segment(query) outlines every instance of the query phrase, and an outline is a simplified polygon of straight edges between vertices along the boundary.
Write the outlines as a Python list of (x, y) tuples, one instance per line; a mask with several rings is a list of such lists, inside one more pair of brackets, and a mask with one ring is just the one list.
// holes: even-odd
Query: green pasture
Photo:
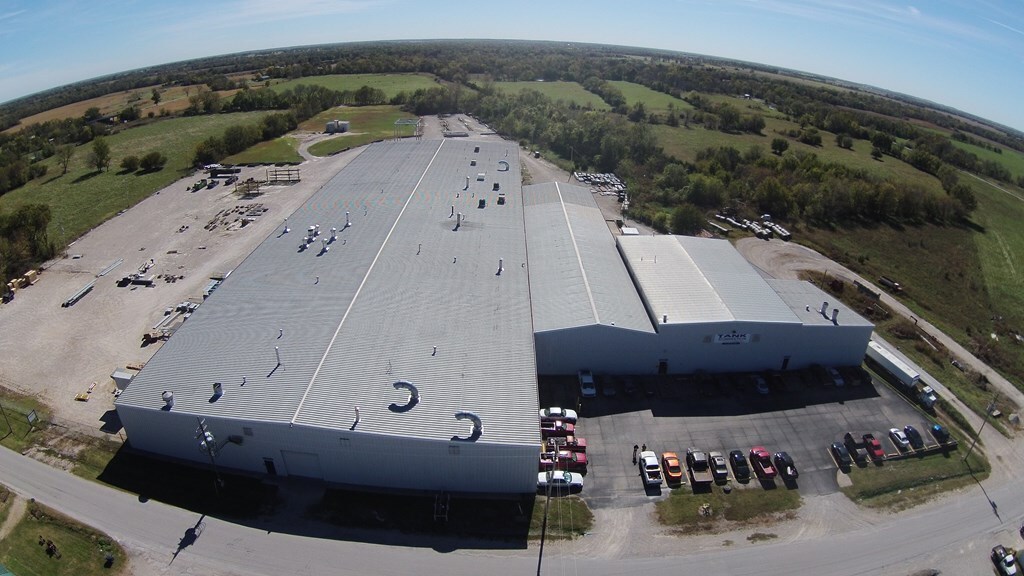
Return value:
[(563, 101), (569, 103), (574, 103), (582, 107), (587, 107), (597, 110), (609, 110), (608, 105), (598, 96), (586, 90), (579, 84), (575, 82), (553, 81), (549, 82), (525, 81), (513, 82), (494, 82), (495, 88), (511, 93), (517, 94), (525, 90), (534, 90), (543, 94), (554, 101)]
[[(220, 136), (226, 127), (238, 124), (256, 124), (267, 112), (250, 112), (219, 115), (172, 118), (125, 130), (106, 138), (111, 150), (112, 160), (108, 172), (98, 172), (87, 164), (92, 144), (77, 147), (66, 174), (62, 174), (55, 158), (44, 160), (48, 173), (0, 197), (0, 210), (7, 211), (28, 203), (41, 203), (50, 206), (52, 217), (48, 232), (50, 239), (59, 243), (63, 240), (70, 242), (94, 227), (189, 173), (196, 144), (211, 136)], [(163, 153), (168, 160), (164, 168), (156, 172), (127, 174), (119, 173), (119, 164), (124, 157), (130, 155), (142, 156), (153, 150)]]
[(441, 86), (432, 76), (424, 74), (349, 74), (341, 75), (310, 76), (273, 84), (271, 88), (278, 93), (301, 84), (322, 86), (329, 89), (339, 91), (354, 91), (364, 86), (380, 89), (390, 98), (403, 91), (411, 93), (418, 89), (428, 89)]
[(223, 164), (248, 164), (255, 163), (259, 164), (270, 163), (298, 163), (304, 161), (297, 151), (298, 143), (294, 137), (287, 135), (272, 140), (260, 142), (239, 153), (224, 159)]
[(625, 98), (628, 106), (632, 106), (638, 101), (643, 103), (648, 113), (654, 112), (663, 113), (667, 110), (669, 102), (673, 105), (676, 111), (680, 112), (694, 109), (691, 105), (685, 101), (664, 93), (656, 91), (642, 85), (625, 81), (612, 81), (608, 83), (619, 89)]
[(742, 152), (753, 146), (760, 146), (765, 154), (771, 154), (771, 140), (782, 135), (790, 144), (787, 153), (798, 151), (816, 154), (822, 161), (840, 163), (851, 168), (862, 169), (879, 178), (897, 179), (903, 182), (913, 182), (937, 193), (944, 193), (937, 179), (891, 156), (884, 156), (880, 161), (870, 157), (871, 145), (867, 141), (855, 140), (851, 150), (844, 149), (835, 144), (835, 134), (821, 131), (822, 145), (817, 147), (807, 145), (783, 135), (791, 129), (799, 129), (798, 123), (772, 117), (765, 117), (766, 126), (761, 135), (745, 133), (727, 133), (716, 130), (709, 130), (698, 124), (691, 123), (689, 127), (681, 126), (654, 125), (651, 129), (665, 153), (684, 161), (694, 161), (698, 152), (710, 147), (730, 146)]
[(982, 160), (991, 160), (1003, 165), (1008, 169), (1016, 180), (1024, 175), (1024, 154), (1015, 150), (1004, 147), (996, 143), (1003, 152), (997, 153), (988, 149), (968, 143), (966, 143), (951, 139), (952, 144), (964, 150), (972, 153)]
[[(360, 146), (381, 139), (393, 138), (395, 134), (395, 121), (401, 118), (415, 119), (415, 116), (402, 111), (396, 106), (381, 106), (351, 107), (339, 107), (321, 113), (300, 125), (300, 129), (313, 130), (323, 130), (325, 123), (330, 120), (346, 120), (350, 122), (350, 131), (312, 145), (309, 149), (310, 153), (319, 156), (326, 156), (345, 149)], [(413, 132), (412, 127), (401, 127), (400, 136), (411, 136)]]

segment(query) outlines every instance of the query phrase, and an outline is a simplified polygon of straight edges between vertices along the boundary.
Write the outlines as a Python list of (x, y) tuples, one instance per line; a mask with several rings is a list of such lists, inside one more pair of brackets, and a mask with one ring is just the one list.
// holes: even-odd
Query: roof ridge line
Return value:
[(309, 393), (342, 327), (353, 308), (355, 303), (381, 255), (389, 240), (432, 165), (443, 147), (445, 140), (441, 140), (439, 146), (423, 171), (419, 179), (408, 196), (401, 210), (396, 218), (364, 275), (322, 356), (290, 421), (290, 425), (294, 425)]
[(588, 297), (594, 318), (595, 324), (600, 324), (600, 320), (585, 268), (583, 265), (581, 256), (573, 229), (569, 219), (564, 200), (560, 190), (559, 182), (555, 182), (555, 186), (568, 230), (576, 256), (577, 261)]

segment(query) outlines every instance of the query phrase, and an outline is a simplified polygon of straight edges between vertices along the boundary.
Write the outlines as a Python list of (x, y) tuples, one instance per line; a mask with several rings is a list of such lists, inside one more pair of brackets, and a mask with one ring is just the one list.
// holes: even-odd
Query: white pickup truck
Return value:
[(642, 451), (640, 455), (638, 466), (645, 485), (650, 486), (659, 486), (662, 482), (662, 475), (660, 465), (656, 454), (652, 451)]

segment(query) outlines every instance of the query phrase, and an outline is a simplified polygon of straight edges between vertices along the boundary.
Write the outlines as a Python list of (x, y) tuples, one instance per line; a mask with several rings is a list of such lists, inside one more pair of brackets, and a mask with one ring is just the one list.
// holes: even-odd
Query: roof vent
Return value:
[(837, 319), (838, 317), (839, 311), (838, 307), (834, 308), (833, 307), (831, 319), (832, 323), (837, 325), (838, 323)]
[(174, 396), (172, 392), (168, 391), (164, 391), (162, 394), (162, 398), (165, 404), (164, 410), (169, 410), (173, 408), (174, 402)]
[(213, 385), (213, 393), (214, 399), (220, 398), (223, 394), (223, 386), (221, 382), (214, 382)]
[(344, 228), (350, 227), (351, 225), (349, 214), (349, 211), (346, 211), (345, 214), (346, 218), (346, 222), (345, 223)]
[(405, 412), (411, 409), (417, 405), (420, 399), (420, 395), (416, 386), (408, 381), (400, 380), (393, 383), (393, 387), (397, 390), (406, 389), (409, 393), (409, 397), (404, 405), (400, 405), (396, 403), (391, 403), (388, 409), (394, 412)]
[(474, 413), (465, 411), (460, 411), (455, 413), (455, 418), (459, 420), (471, 420), (473, 423), (473, 427), (471, 435), (465, 438), (457, 436), (452, 437), (452, 441), (475, 441), (482, 435), (483, 431), (482, 422), (479, 416)]
[(667, 324), (668, 320), (668, 318), (667, 314), (664, 314), (662, 318), (662, 322), (663, 324)]
[(820, 309), (820, 312), (822, 315), (827, 317), (828, 309), (828, 302), (824, 301)]

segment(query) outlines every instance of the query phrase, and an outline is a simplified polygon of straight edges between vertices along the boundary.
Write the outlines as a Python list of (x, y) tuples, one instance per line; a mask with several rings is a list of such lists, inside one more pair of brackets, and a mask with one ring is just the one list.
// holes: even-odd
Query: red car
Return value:
[(552, 452), (563, 450), (585, 453), (587, 450), (587, 442), (585, 438), (573, 436), (569, 436), (564, 438), (549, 438), (544, 442), (545, 451)]
[(560, 421), (554, 421), (552, 422), (542, 422), (540, 425), (541, 433), (543, 438), (559, 437), (574, 436), (575, 427), (574, 425)]
[(586, 454), (577, 452), (572, 452), (564, 450), (556, 452), (546, 452), (540, 454), (539, 467), (539, 471), (546, 471), (555, 469), (560, 470), (567, 470), (573, 472), (585, 473), (587, 468), (588, 463)]
[(883, 450), (879, 440), (874, 437), (873, 434), (868, 433), (861, 436), (867, 449), (868, 455), (874, 460), (882, 460), (885, 456), (884, 450)]
[(749, 457), (751, 465), (759, 478), (772, 479), (777, 476), (777, 471), (772, 464), (771, 455), (765, 447), (761, 446), (756, 446), (750, 449)]

